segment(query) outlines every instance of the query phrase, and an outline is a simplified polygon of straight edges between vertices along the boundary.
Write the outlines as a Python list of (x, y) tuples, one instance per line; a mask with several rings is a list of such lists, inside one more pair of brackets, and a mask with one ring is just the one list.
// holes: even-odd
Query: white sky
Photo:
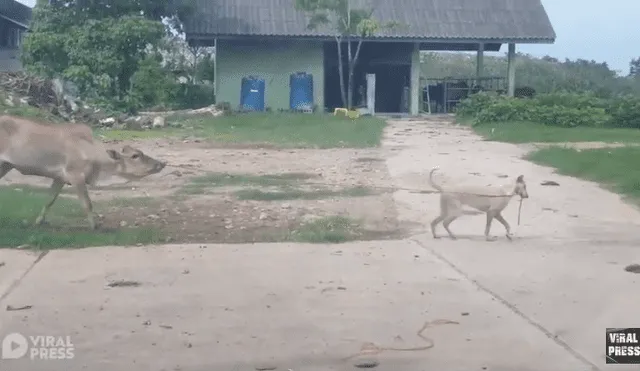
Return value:
[[(634, 46), (640, 45), (640, 33), (636, 30), (640, 22), (640, 0), (609, 0), (605, 3), (600, 0), (542, 0), (546, 10), (554, 26), (557, 36), (556, 43), (551, 45), (522, 45), (518, 46), (519, 51), (539, 56), (549, 55), (562, 59), (567, 58), (574, 59), (579, 58), (608, 62), (611, 68), (627, 74), (629, 61), (633, 58), (640, 56), (640, 49), (634, 49)], [(22, 3), (30, 6), (34, 5), (36, 0), (17, 0)]]

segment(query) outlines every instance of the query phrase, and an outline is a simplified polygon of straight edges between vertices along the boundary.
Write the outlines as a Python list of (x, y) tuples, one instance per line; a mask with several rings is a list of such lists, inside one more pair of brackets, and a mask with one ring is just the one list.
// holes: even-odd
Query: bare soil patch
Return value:
[[(358, 240), (397, 238), (404, 236), (407, 230), (398, 223), (396, 209), (389, 188), (392, 184), (380, 149), (288, 149), (266, 148), (256, 145), (238, 146), (223, 146), (193, 139), (160, 139), (112, 141), (107, 143), (110, 148), (132, 145), (157, 158), (168, 161), (167, 170), (137, 182), (127, 183), (116, 178), (103, 182), (89, 191), (101, 220), (101, 228), (108, 229), (139, 227), (153, 227), (163, 230), (168, 242), (205, 243), (283, 241), (291, 238), (291, 232), (323, 218), (342, 217), (352, 220), (358, 227)], [(0, 180), (0, 185), (23, 185), (49, 187), (49, 179), (25, 176), (13, 171)], [(76, 197), (72, 189), (66, 188), (62, 197)]]

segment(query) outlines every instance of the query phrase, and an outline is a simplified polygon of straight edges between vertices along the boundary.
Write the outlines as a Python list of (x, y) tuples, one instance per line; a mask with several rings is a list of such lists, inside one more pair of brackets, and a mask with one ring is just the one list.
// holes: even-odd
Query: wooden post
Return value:
[(420, 99), (421, 95), (420, 92), (420, 70), (421, 72), (420, 63), (420, 54), (419, 43), (414, 43), (413, 50), (411, 55), (410, 80), (410, 107), (409, 111), (410, 115), (415, 116), (419, 115)]
[(375, 82), (376, 74), (366, 74), (366, 81), (367, 85), (366, 90), (366, 95), (367, 107), (369, 112), (373, 117), (375, 114)]
[(508, 43), (508, 70), (507, 74), (508, 86), (507, 93), (509, 97), (513, 97), (515, 92), (515, 52), (516, 48), (514, 43)]
[(215, 39), (214, 40), (214, 56), (213, 60), (214, 66), (214, 82), (213, 80), (214, 92), (215, 102), (218, 103), (218, 93), (219, 89), (218, 82), (218, 68), (217, 64), (218, 50), (218, 42), (217, 38)]
[(477, 56), (476, 67), (476, 76), (477, 78), (481, 78), (484, 73), (484, 43), (480, 43), (478, 46)]

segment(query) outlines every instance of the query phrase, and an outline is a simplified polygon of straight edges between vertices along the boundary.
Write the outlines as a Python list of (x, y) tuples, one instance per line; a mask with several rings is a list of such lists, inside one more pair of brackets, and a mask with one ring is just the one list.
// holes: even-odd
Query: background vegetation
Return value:
[[(511, 98), (490, 93), (480, 93), (472, 95), (457, 106), (457, 115), (460, 122), (472, 125), (474, 130), (489, 140), (517, 143), (532, 143), (534, 150), (526, 157), (531, 161), (556, 168), (559, 173), (594, 181), (635, 201), (640, 201), (640, 185), (637, 161), (640, 149), (640, 59), (631, 60), (628, 73), (620, 74), (610, 70), (606, 63), (582, 60), (562, 62), (549, 57), (539, 59), (520, 54), (517, 60), (517, 86), (529, 86), (534, 88), (538, 94), (530, 98)], [(425, 55), (422, 72), (435, 77), (454, 76), (473, 76), (475, 72), (475, 59), (461, 54), (432, 54)], [(500, 56), (486, 59), (486, 74), (504, 76), (506, 72), (506, 60)], [(546, 146), (538, 147), (540, 142), (547, 142)]]
[[(582, 92), (589, 91), (600, 97), (608, 97), (618, 94), (635, 94), (640, 93), (640, 59), (630, 60), (630, 70), (619, 73), (610, 69), (606, 62), (591, 61), (582, 59), (561, 61), (555, 58), (547, 56), (539, 58), (524, 54), (518, 53), (516, 57), (516, 82), (518, 86), (529, 86), (533, 88), (539, 93), (548, 93), (560, 91), (573, 92)], [(474, 54), (456, 53), (441, 53), (432, 52), (421, 54), (421, 73), (423, 77), (437, 78), (448, 77), (463, 77), (476, 76), (476, 59)], [(484, 75), (507, 77), (507, 63), (506, 56), (500, 55), (484, 55)]]
[(171, 0), (143, 1), (130, 1), (122, 0), (105, 2), (80, 0), (39, 0), (34, 8), (31, 29), (23, 41), (21, 59), (27, 71), (50, 78), (59, 77), (76, 85), (78, 96), (115, 110), (124, 111), (135, 111), (142, 108), (158, 107), (165, 108), (188, 108), (205, 105), (214, 101), (213, 89), (210, 84), (200, 83), (213, 81), (213, 63), (212, 52), (206, 48), (188, 46), (176, 33), (181, 30), (181, 20), (193, 11), (193, 2), (187, 1), (176, 2)]

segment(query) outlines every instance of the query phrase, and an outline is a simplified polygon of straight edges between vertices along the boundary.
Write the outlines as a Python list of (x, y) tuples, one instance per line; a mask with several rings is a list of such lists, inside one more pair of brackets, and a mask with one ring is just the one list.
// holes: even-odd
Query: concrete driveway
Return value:
[[(505, 214), (517, 237), (513, 242), (505, 241), (501, 224), (493, 225), (493, 233), (502, 238), (494, 243), (483, 241), (484, 217), (463, 217), (451, 226), (462, 237), (457, 241), (435, 240), (422, 228), (407, 240), (364, 242), (335, 245), (274, 244), (99, 248), (38, 254), (0, 249), (0, 324), (0, 335), (16, 332), (29, 336), (68, 337), (73, 345), (73, 359), (42, 359), (52, 353), (40, 353), (15, 360), (0, 360), (0, 370), (273, 370), (353, 370), (355, 366), (377, 365), (376, 370), (521, 370), (633, 370), (639, 366), (604, 366), (605, 327), (638, 327), (640, 277), (624, 271), (625, 265), (640, 261), (638, 211), (593, 184), (553, 174), (550, 170), (519, 159), (525, 150), (513, 145), (485, 142), (465, 130), (432, 119), (427, 122), (392, 122), (384, 146), (389, 170), (400, 188), (426, 188), (425, 175), (434, 164), (441, 167), (440, 181), (506, 182), (523, 173), (531, 196), (523, 206), (522, 225), (516, 226), (517, 202), (512, 203)], [(394, 193), (400, 218), (425, 226), (437, 215), (438, 196), (400, 191)], [(120, 280), (136, 281), (139, 287), (108, 286)], [(542, 180), (557, 180), (559, 187), (540, 187)]]

